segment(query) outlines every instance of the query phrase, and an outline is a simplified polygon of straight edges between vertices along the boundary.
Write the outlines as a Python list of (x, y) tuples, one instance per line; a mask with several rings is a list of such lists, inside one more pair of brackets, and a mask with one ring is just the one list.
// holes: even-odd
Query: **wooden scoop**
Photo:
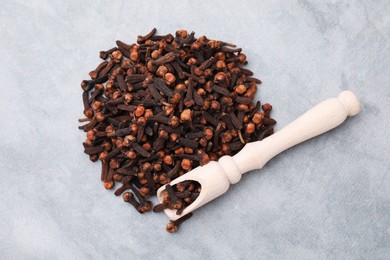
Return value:
[[(204, 166), (198, 167), (174, 180), (170, 184), (171, 186), (187, 180), (191, 180), (199, 182), (201, 186), (201, 191), (197, 199), (184, 209), (180, 215), (177, 215), (175, 210), (165, 209), (165, 212), (171, 220), (175, 220), (193, 211), (202, 206), (226, 192), (231, 184), (235, 184), (241, 179), (241, 175), (252, 170), (260, 169), (272, 158), (287, 149), (293, 146), (332, 129), (343, 123), (348, 116), (353, 116), (359, 113), (360, 107), (360, 103), (357, 97), (350, 91), (344, 91), (336, 98), (330, 98), (320, 103), (311, 109), (281, 130), (263, 140), (246, 144), (240, 152), (234, 156), (224, 156), (220, 158), (218, 162), (212, 161)], [(163, 199), (162, 192), (165, 188), (165, 184), (157, 192), (157, 197), (161, 203)]]

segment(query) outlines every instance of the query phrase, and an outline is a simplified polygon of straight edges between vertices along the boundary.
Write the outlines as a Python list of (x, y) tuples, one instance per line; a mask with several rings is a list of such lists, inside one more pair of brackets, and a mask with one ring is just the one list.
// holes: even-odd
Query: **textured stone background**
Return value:
[[(78, 1), (14, 1), (4, 0), (0, 9), (0, 89), (0, 172), (1, 176), (0, 201), (0, 259), (71, 259), (180, 258), (207, 259), (384, 259), (390, 256), (390, 116), (390, 4), (388, 0), (368, 1), (307, 1), (106, 1), (100, 0)], [(249, 173), (224, 196), (200, 210), (174, 236), (165, 232), (166, 215), (146, 214), (142, 216), (102, 187), (99, 178), (99, 164), (92, 164), (84, 154), (81, 144), (85, 134), (77, 130), (77, 120), (82, 114), (80, 82), (99, 61), (98, 52), (113, 46), (117, 38), (132, 43), (137, 35), (147, 33), (154, 26), (163, 34), (182, 28), (217, 39), (237, 43), (248, 56), (250, 67), (264, 83), (259, 89), (258, 98), (273, 105), (279, 129), (317, 103), (346, 89), (354, 91), (362, 100), (362, 112), (333, 131), (287, 151), (273, 160), (260, 171)]]

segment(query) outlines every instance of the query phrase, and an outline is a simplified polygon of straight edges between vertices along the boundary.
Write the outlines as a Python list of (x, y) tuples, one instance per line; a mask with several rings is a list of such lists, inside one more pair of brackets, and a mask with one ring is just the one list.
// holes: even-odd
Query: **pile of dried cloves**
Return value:
[[(153, 208), (155, 212), (168, 208), (177, 210), (178, 214), (196, 199), (202, 187), (195, 183), (187, 183), (182, 187), (167, 186), (164, 202), (154, 207), (147, 197), (156, 194), (157, 189), (198, 166), (207, 164), (211, 160), (216, 160), (224, 155), (234, 155), (248, 142), (260, 140), (272, 134), (276, 123), (270, 116), (271, 105), (253, 101), (260, 80), (252, 77), (253, 73), (243, 67), (247, 62), (241, 48), (226, 42), (208, 39), (205, 35), (196, 39), (194, 31), (189, 34), (184, 30), (179, 30), (175, 34), (157, 35), (154, 29), (144, 36), (138, 36), (137, 43), (128, 44), (118, 40), (115, 47), (100, 53), (101, 63), (89, 73), (91, 80), (83, 80), (81, 84), (85, 118), (78, 120), (87, 124), (78, 127), (86, 132), (87, 139), (83, 144), (85, 153), (89, 155), (91, 161), (100, 160), (102, 164), (101, 179), (106, 189), (113, 189), (118, 182), (122, 185), (114, 191), (116, 196), (123, 196), (124, 201), (129, 202), (140, 214), (149, 211)], [(174, 232), (181, 221), (169, 222), (167, 231)]]

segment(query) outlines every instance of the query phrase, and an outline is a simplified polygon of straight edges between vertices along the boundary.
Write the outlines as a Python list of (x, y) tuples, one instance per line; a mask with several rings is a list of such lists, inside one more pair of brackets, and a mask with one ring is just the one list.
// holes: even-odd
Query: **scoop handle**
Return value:
[(261, 141), (249, 143), (236, 155), (233, 158), (241, 174), (256, 169), (260, 169), (271, 159), (278, 154), (291, 147), (330, 130), (343, 123), (348, 116), (353, 116), (359, 113), (360, 109), (360, 103), (356, 95), (349, 91), (344, 91), (336, 98), (330, 98), (320, 103), (289, 124), (281, 130)]

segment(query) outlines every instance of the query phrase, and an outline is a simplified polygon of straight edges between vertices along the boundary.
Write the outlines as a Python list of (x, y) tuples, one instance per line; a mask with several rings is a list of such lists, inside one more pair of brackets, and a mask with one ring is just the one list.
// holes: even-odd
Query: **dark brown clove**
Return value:
[(153, 83), (154, 81), (154, 86), (165, 95), (165, 96), (170, 97), (172, 96), (173, 92), (172, 90), (168, 88), (164, 81), (160, 80), (162, 79), (154, 78)]
[(191, 213), (189, 213), (184, 216), (174, 221), (171, 221), (167, 224), (166, 229), (169, 233), (173, 233), (178, 231), (179, 226), (185, 221), (191, 218), (193, 214)]
[(152, 65), (153, 64), (157, 66), (160, 66), (170, 62), (174, 61), (176, 57), (174, 53), (172, 52), (168, 52), (168, 53), (161, 57), (157, 59), (152, 61)]
[(138, 36), (137, 39), (137, 43), (140, 44), (144, 43), (146, 41), (152, 37), (156, 32), (157, 31), (156, 28), (154, 28), (150, 31), (152, 32), (150, 32), (144, 36)]
[(102, 62), (96, 67), (97, 68), (89, 72), (89, 74), (91, 78), (92, 79), (96, 79), (98, 76), (101, 70), (105, 68), (107, 66), (108, 62), (109, 61), (104, 61)]
[(112, 48), (106, 51), (100, 51), (100, 58), (103, 59), (107, 59), (109, 55), (113, 52), (117, 50), (117, 48), (115, 47)]
[[(154, 29), (147, 34), (137, 38), (138, 43), (128, 44), (118, 40), (115, 47), (107, 51), (101, 51), (101, 57), (105, 60), (89, 73), (92, 80), (83, 80), (81, 84), (85, 118), (78, 120), (87, 123), (79, 128), (86, 132), (87, 138), (84, 143), (84, 151), (92, 161), (102, 160), (101, 179), (106, 189), (112, 189), (118, 181), (122, 184), (113, 192), (117, 196), (122, 195), (138, 212), (143, 213), (152, 210), (152, 204), (145, 198), (156, 194), (157, 189), (194, 168), (203, 165), (224, 155), (234, 155), (248, 142), (264, 139), (273, 133), (276, 122), (270, 117), (271, 105), (253, 101), (260, 80), (252, 76), (253, 72), (243, 67), (247, 62), (246, 56), (241, 49), (223, 41), (210, 40), (203, 36), (196, 38), (195, 33), (179, 30), (176, 34), (156, 35)], [(168, 208), (180, 215), (200, 195), (201, 187), (199, 183), (189, 181), (170, 186), (164, 193), (164, 201), (153, 208), (156, 213)], [(169, 230), (177, 230), (177, 223), (171, 223)]]

